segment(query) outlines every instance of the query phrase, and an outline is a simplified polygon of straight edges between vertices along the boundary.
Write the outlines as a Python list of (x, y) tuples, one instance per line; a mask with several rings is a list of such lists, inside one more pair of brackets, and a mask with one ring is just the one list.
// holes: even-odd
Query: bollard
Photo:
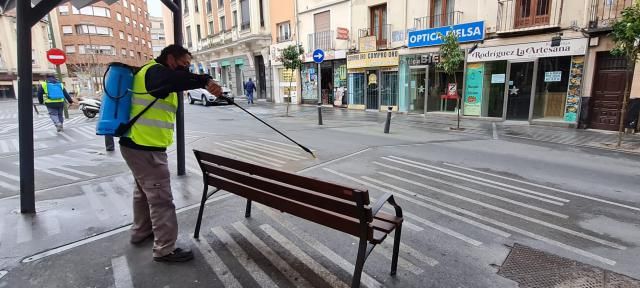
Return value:
[(318, 125), (323, 125), (322, 114), (322, 102), (318, 102), (318, 107), (317, 105), (318, 111)]
[(384, 130), (384, 133), (388, 134), (390, 129), (390, 124), (392, 112), (393, 107), (392, 106), (388, 106), (387, 117)]

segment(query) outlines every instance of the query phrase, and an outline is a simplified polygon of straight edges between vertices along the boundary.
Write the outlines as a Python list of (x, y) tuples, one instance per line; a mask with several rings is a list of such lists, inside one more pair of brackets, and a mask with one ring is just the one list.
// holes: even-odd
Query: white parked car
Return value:
[(194, 104), (196, 102), (200, 102), (204, 106), (215, 104), (233, 104), (234, 98), (229, 88), (222, 86), (223, 94), (226, 98), (231, 101), (228, 101), (221, 97), (217, 97), (208, 92), (206, 89), (195, 89), (187, 91), (187, 96), (190, 104)]

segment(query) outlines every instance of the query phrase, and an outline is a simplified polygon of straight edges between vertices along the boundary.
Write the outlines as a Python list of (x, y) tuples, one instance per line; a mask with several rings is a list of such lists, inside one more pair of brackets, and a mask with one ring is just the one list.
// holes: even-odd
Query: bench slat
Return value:
[(372, 239), (369, 241), (373, 244), (379, 244), (383, 242), (386, 238), (388, 234), (377, 230), (372, 230), (374, 231)]
[[(225, 169), (208, 163), (202, 163), (206, 171), (211, 174), (248, 186), (297, 201), (301, 202), (350, 217), (359, 219), (361, 211), (353, 202), (350, 202), (324, 194), (283, 185), (280, 183), (270, 181), (234, 171)], [(365, 207), (365, 213), (368, 222), (372, 220), (371, 211), (371, 207)]]
[(378, 214), (376, 214), (374, 218), (377, 219), (395, 224), (396, 226), (400, 225), (403, 221), (403, 218), (397, 217), (384, 212), (378, 212)]
[[(248, 199), (290, 214), (355, 236), (360, 236), (360, 224), (357, 219), (348, 217), (296, 201), (251, 187), (244, 186), (210, 174), (207, 178), (207, 183), (212, 186), (228, 191)], [(367, 239), (373, 239), (373, 229), (369, 229)]]
[(386, 233), (390, 233), (391, 232), (395, 229), (396, 225), (392, 223), (384, 221), (378, 220), (379, 219), (375, 219), (371, 222), (371, 226), (376, 230), (381, 231)]
[(368, 191), (363, 191), (311, 178), (285, 172), (252, 164), (196, 150), (194, 150), (196, 156), (200, 161), (204, 161), (231, 168), (232, 169), (245, 172), (288, 184), (306, 189), (333, 196), (339, 198), (355, 202), (357, 198), (355, 194), (359, 194), (363, 200), (365, 205), (370, 205)]

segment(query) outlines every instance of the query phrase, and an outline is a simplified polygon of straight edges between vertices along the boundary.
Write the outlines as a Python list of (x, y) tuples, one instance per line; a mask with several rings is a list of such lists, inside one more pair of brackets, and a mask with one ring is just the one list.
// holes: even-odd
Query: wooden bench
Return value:
[[(371, 207), (368, 192), (311, 178), (272, 169), (200, 151), (193, 150), (203, 173), (204, 188), (195, 230), (194, 237), (198, 239), (205, 203), (217, 191), (223, 190), (247, 198), (245, 217), (251, 217), (251, 202), (253, 201), (339, 231), (358, 237), (359, 243), (356, 263), (351, 287), (359, 287), (364, 263), (376, 245), (382, 243), (389, 233), (395, 230), (391, 270), (391, 276), (396, 274), (398, 256), (403, 218), (401, 209), (396, 203), (391, 193), (386, 193)], [(380, 211), (385, 202), (391, 204), (395, 210), (395, 216)], [(217, 188), (209, 193), (209, 186)]]

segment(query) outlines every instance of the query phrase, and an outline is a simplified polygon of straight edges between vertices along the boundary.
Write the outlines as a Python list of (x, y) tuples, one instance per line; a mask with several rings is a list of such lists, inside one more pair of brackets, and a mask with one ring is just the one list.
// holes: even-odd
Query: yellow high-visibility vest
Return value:
[[(65, 98), (63, 97), (59, 99), (50, 99), (49, 97), (47, 83), (46, 81), (40, 81), (41, 86), (43, 89), (43, 99), (45, 104), (48, 103), (57, 103), (64, 102)], [(61, 82), (60, 84), (62, 89), (64, 89), (64, 86)]]
[[(158, 99), (155, 104), (148, 109), (134, 124), (129, 131), (129, 138), (135, 143), (142, 146), (165, 148), (171, 145), (173, 141), (174, 126), (178, 104), (178, 100), (177, 93), (172, 92), (164, 99)], [(146, 94), (133, 94), (130, 120), (138, 114), (156, 98), (148, 93)], [(141, 69), (134, 77), (132, 90), (136, 92), (147, 91), (145, 80), (146, 73), (151, 66), (156, 65), (162, 65), (153, 60), (151, 61), (141, 68)]]

